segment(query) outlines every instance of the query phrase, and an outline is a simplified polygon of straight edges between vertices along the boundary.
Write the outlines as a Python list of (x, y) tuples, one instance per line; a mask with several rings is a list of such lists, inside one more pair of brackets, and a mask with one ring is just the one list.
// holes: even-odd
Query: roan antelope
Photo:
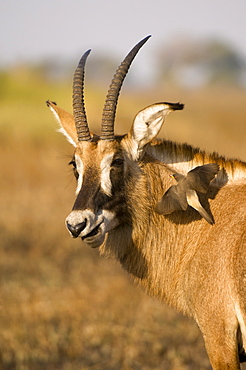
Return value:
[[(84, 82), (84, 67), (89, 51), (83, 55), (75, 72), (73, 86), (73, 115), (69, 114), (50, 101), (47, 104), (60, 123), (62, 131), (75, 148), (75, 153), (72, 162), (77, 180), (76, 198), (72, 211), (66, 219), (66, 225), (73, 238), (80, 237), (89, 246), (95, 248), (99, 247), (102, 255), (115, 257), (140, 286), (151, 295), (156, 296), (185, 314), (195, 319), (203, 335), (208, 355), (213, 369), (240, 369), (240, 362), (246, 360), (245, 348), (246, 344), (246, 226), (245, 218), (246, 210), (246, 164), (238, 160), (228, 160), (216, 154), (209, 154), (186, 144), (180, 144), (156, 138), (168, 113), (184, 108), (180, 103), (156, 103), (142, 110), (136, 115), (131, 129), (128, 134), (121, 136), (114, 135), (114, 121), (118, 97), (124, 79), (132, 61), (143, 44), (147, 41), (148, 37), (137, 44), (126, 57), (117, 70), (110, 85), (102, 115), (101, 136), (96, 136), (89, 131), (84, 104), (83, 88)], [(167, 190), (177, 183), (171, 175), (177, 173), (185, 175), (194, 168), (209, 163), (217, 163), (220, 169), (217, 176), (212, 180), (206, 194), (199, 193), (199, 200), (204, 208), (215, 220), (215, 225), (209, 225), (194, 208), (189, 207), (184, 211), (180, 210), (167, 215), (160, 215), (155, 210), (157, 204)]]

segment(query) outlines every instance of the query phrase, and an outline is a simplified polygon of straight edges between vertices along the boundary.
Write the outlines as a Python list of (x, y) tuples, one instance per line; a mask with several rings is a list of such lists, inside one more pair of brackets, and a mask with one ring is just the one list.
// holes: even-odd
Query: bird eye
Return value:
[(115, 158), (112, 163), (112, 166), (117, 167), (121, 167), (123, 165), (124, 161), (122, 158)]

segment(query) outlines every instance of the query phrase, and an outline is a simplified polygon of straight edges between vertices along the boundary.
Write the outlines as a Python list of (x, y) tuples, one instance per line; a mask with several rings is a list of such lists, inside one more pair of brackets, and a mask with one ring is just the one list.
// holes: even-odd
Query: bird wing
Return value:
[(213, 219), (202, 206), (197, 195), (196, 191), (194, 190), (189, 189), (187, 192), (187, 201), (190, 206), (197, 210), (202, 217), (210, 224), (212, 225), (214, 224), (214, 220)]
[(216, 163), (211, 163), (204, 165), (195, 167), (194, 169), (188, 172), (187, 177), (187, 181), (189, 185), (189, 189), (190, 188), (203, 193), (206, 193), (209, 187), (210, 183), (218, 172), (219, 170), (219, 165)]
[(169, 214), (175, 211), (180, 210), (186, 210), (188, 205), (186, 197), (186, 193), (180, 188), (179, 184), (170, 187), (165, 193), (162, 197), (161, 199), (156, 206), (156, 212), (160, 214)]

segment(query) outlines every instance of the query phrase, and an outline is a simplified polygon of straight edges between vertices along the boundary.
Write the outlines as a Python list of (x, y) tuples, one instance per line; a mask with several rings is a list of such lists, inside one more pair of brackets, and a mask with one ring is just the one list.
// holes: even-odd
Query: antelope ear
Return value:
[(52, 112), (59, 123), (60, 124), (60, 128), (58, 131), (65, 135), (68, 140), (72, 145), (76, 147), (77, 145), (77, 135), (76, 128), (74, 120), (73, 115), (65, 111), (57, 106), (56, 103), (50, 101), (46, 101), (47, 106), (49, 107)]
[(140, 111), (136, 116), (133, 123), (129, 136), (132, 142), (132, 156), (135, 161), (141, 158), (143, 151), (145, 147), (150, 141), (156, 137), (160, 130), (164, 122), (166, 116), (171, 112), (175, 110), (182, 110), (184, 105), (179, 103), (156, 103)]

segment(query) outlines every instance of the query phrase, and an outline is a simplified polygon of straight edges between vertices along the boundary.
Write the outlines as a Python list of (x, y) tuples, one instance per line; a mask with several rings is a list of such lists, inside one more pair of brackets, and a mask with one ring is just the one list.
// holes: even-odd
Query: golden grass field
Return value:
[[(171, 370), (210, 369), (202, 338), (195, 323), (145, 294), (130, 282), (125, 272), (114, 262), (100, 258), (97, 250), (90, 250), (79, 240), (72, 240), (65, 228), (64, 219), (70, 211), (74, 200), (75, 181), (68, 165), (73, 150), (63, 137), (55, 131), (57, 125), (45, 104), (46, 99), (56, 100), (64, 109), (71, 111), (71, 94), (70, 83), (60, 82), (47, 83), (35, 74), (25, 71), (18, 71), (10, 75), (0, 75), (0, 153), (1, 171), (0, 192), (1, 202), (0, 225), (1, 237), (0, 260), (0, 369), (32, 370), (47, 369), (78, 370), (153, 370), (162, 369)], [(242, 90), (214, 89), (195, 91), (167, 91), (159, 86), (159, 89), (139, 93), (123, 91), (120, 100), (116, 130), (121, 133), (128, 129), (135, 114), (143, 107), (157, 101), (183, 101), (186, 105), (185, 111), (172, 114), (167, 120), (161, 134), (169, 139), (187, 142), (212, 151), (246, 160), (246, 92)], [(90, 86), (86, 91), (87, 112), (92, 129), (97, 131), (105, 92)]]

